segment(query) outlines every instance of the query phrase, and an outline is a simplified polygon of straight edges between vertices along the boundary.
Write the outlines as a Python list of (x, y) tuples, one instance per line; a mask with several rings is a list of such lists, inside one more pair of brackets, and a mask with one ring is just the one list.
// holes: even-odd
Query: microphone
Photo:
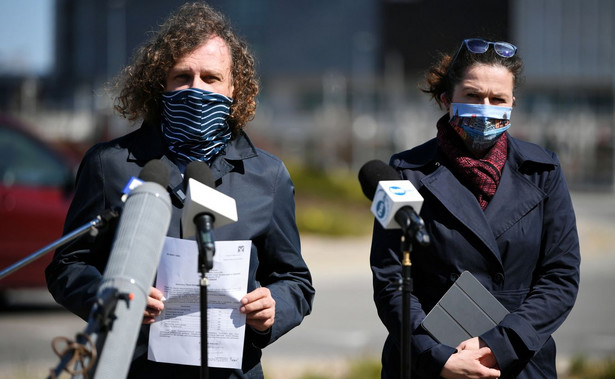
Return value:
[(204, 214), (210, 214), (214, 219), (218, 227), (238, 221), (236, 203), (233, 198), (214, 189), (214, 184), (213, 175), (208, 165), (204, 162), (196, 161), (192, 161), (187, 165), (184, 177), (184, 182), (186, 190), (186, 199), (181, 219), (184, 238), (189, 238), (195, 235), (196, 231), (194, 219), (197, 215)]
[(96, 340), (97, 347), (105, 346), (99, 358), (91, 370), (96, 370), (96, 377), (105, 378), (123, 378), (127, 375), (151, 285), (152, 285), (170, 222), (172, 209), (169, 195), (166, 190), (169, 179), (168, 167), (161, 160), (152, 160), (145, 165), (139, 176), (143, 183), (131, 190), (127, 197), (115, 236), (110, 255), (97, 295), (97, 301), (91, 312), (88, 329), (93, 325), (97, 325), (94, 331), (100, 330), (108, 332)]
[(214, 182), (213, 175), (209, 167), (205, 162), (197, 161), (192, 161), (186, 167), (184, 178), (184, 182), (186, 190), (186, 199), (181, 219), (184, 238), (195, 235), (199, 253), (198, 260), (198, 270), (201, 274), (200, 285), (200, 304), (201, 360), (200, 374), (202, 378), (209, 377), (208, 372), (207, 313), (207, 291), (208, 281), (205, 274), (213, 267), (213, 259), (215, 252), (215, 245), (213, 231), (214, 221), (220, 226), (237, 221), (237, 213), (236, 204), (234, 199), (214, 189)]
[(401, 180), (397, 171), (390, 166), (379, 160), (373, 160), (364, 164), (359, 172), (359, 180), (363, 193), (372, 202), (371, 211), (384, 229), (401, 229), (405, 232), (414, 231), (417, 241), (422, 245), (429, 245), (429, 236), (425, 230), (423, 221), (415, 210), (422, 206), (423, 198), (409, 180)]
[(205, 264), (206, 271), (213, 267), (213, 253), (215, 249), (213, 233), (214, 221), (218, 227), (238, 221), (236, 203), (233, 198), (214, 189), (214, 182), (213, 175), (209, 167), (205, 162), (197, 161), (192, 161), (186, 167), (184, 182), (186, 190), (186, 198), (181, 220), (184, 239), (195, 236), (199, 249), (200, 257), (205, 257), (205, 261), (198, 264)]

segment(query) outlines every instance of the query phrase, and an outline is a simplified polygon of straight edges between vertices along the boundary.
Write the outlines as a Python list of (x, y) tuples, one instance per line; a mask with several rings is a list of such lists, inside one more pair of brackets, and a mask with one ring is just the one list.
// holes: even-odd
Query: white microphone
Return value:
[(195, 217), (205, 214), (211, 215), (215, 222), (216, 228), (238, 221), (236, 202), (233, 198), (214, 189), (214, 181), (210, 170), (206, 163), (195, 161), (187, 164), (184, 180), (186, 191), (186, 198), (181, 219), (183, 238), (190, 238), (196, 235)]
[(421, 208), (424, 199), (409, 180), (400, 180), (399, 175), (395, 169), (379, 160), (372, 160), (363, 165), (359, 172), (359, 179), (363, 192), (368, 199), (372, 200), (371, 210), (375, 217), (384, 229), (401, 229), (405, 232), (412, 231), (416, 234), (416, 240), (423, 245), (429, 243), (429, 238), (424, 228), (424, 223), (415, 210)]
[(161, 160), (152, 160), (145, 165), (139, 177), (144, 183), (130, 191), (121, 215), (108, 262), (97, 295), (97, 302), (90, 315), (88, 329), (94, 325), (102, 326), (102, 330), (108, 327), (108, 332), (96, 340), (96, 346), (103, 346), (102, 352), (94, 367), (95, 371), (95, 378), (123, 378), (127, 375), (134, 350), (148, 296), (152, 285), (170, 222), (172, 207), (166, 188), (168, 184), (168, 168)]
[(184, 178), (184, 183), (186, 190), (186, 199), (182, 216), (182, 233), (184, 238), (195, 236), (199, 252), (199, 270), (204, 276), (213, 266), (213, 257), (215, 253), (214, 224), (218, 227), (237, 221), (237, 212), (236, 203), (234, 199), (214, 189), (214, 177), (209, 167), (205, 162), (197, 161), (192, 161), (186, 167)]

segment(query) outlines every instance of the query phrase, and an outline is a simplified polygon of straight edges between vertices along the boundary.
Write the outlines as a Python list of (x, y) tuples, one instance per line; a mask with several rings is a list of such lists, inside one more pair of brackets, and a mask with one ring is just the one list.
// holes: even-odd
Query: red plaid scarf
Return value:
[(505, 133), (498, 139), (493, 147), (482, 158), (478, 159), (472, 157), (460, 138), (448, 122), (449, 116), (446, 115), (438, 121), (437, 126), (438, 131), (437, 138), (438, 145), (441, 151), (451, 164), (451, 169), (458, 178), (476, 197), (482, 209), (485, 210), (489, 202), (495, 194), (507, 156), (507, 133)]

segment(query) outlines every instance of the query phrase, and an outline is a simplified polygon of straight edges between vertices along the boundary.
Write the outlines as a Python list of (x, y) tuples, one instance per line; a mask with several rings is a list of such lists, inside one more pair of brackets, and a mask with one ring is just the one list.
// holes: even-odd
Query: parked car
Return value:
[[(73, 190), (74, 164), (75, 160), (31, 133), (20, 121), (0, 115), (0, 271), (50, 244), (61, 237), (64, 220), (71, 200)], [(46, 287), (44, 269), (51, 260), (53, 251), (40, 258), (0, 279), (0, 293), (8, 289)]]

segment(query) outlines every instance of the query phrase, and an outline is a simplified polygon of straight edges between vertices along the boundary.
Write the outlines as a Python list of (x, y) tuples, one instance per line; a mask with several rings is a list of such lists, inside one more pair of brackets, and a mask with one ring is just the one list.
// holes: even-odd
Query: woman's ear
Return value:
[(450, 102), (447, 97), (446, 94), (447, 93), (441, 93), (439, 97), (441, 101), (441, 102), (445, 107), (448, 110), (450, 106)]

